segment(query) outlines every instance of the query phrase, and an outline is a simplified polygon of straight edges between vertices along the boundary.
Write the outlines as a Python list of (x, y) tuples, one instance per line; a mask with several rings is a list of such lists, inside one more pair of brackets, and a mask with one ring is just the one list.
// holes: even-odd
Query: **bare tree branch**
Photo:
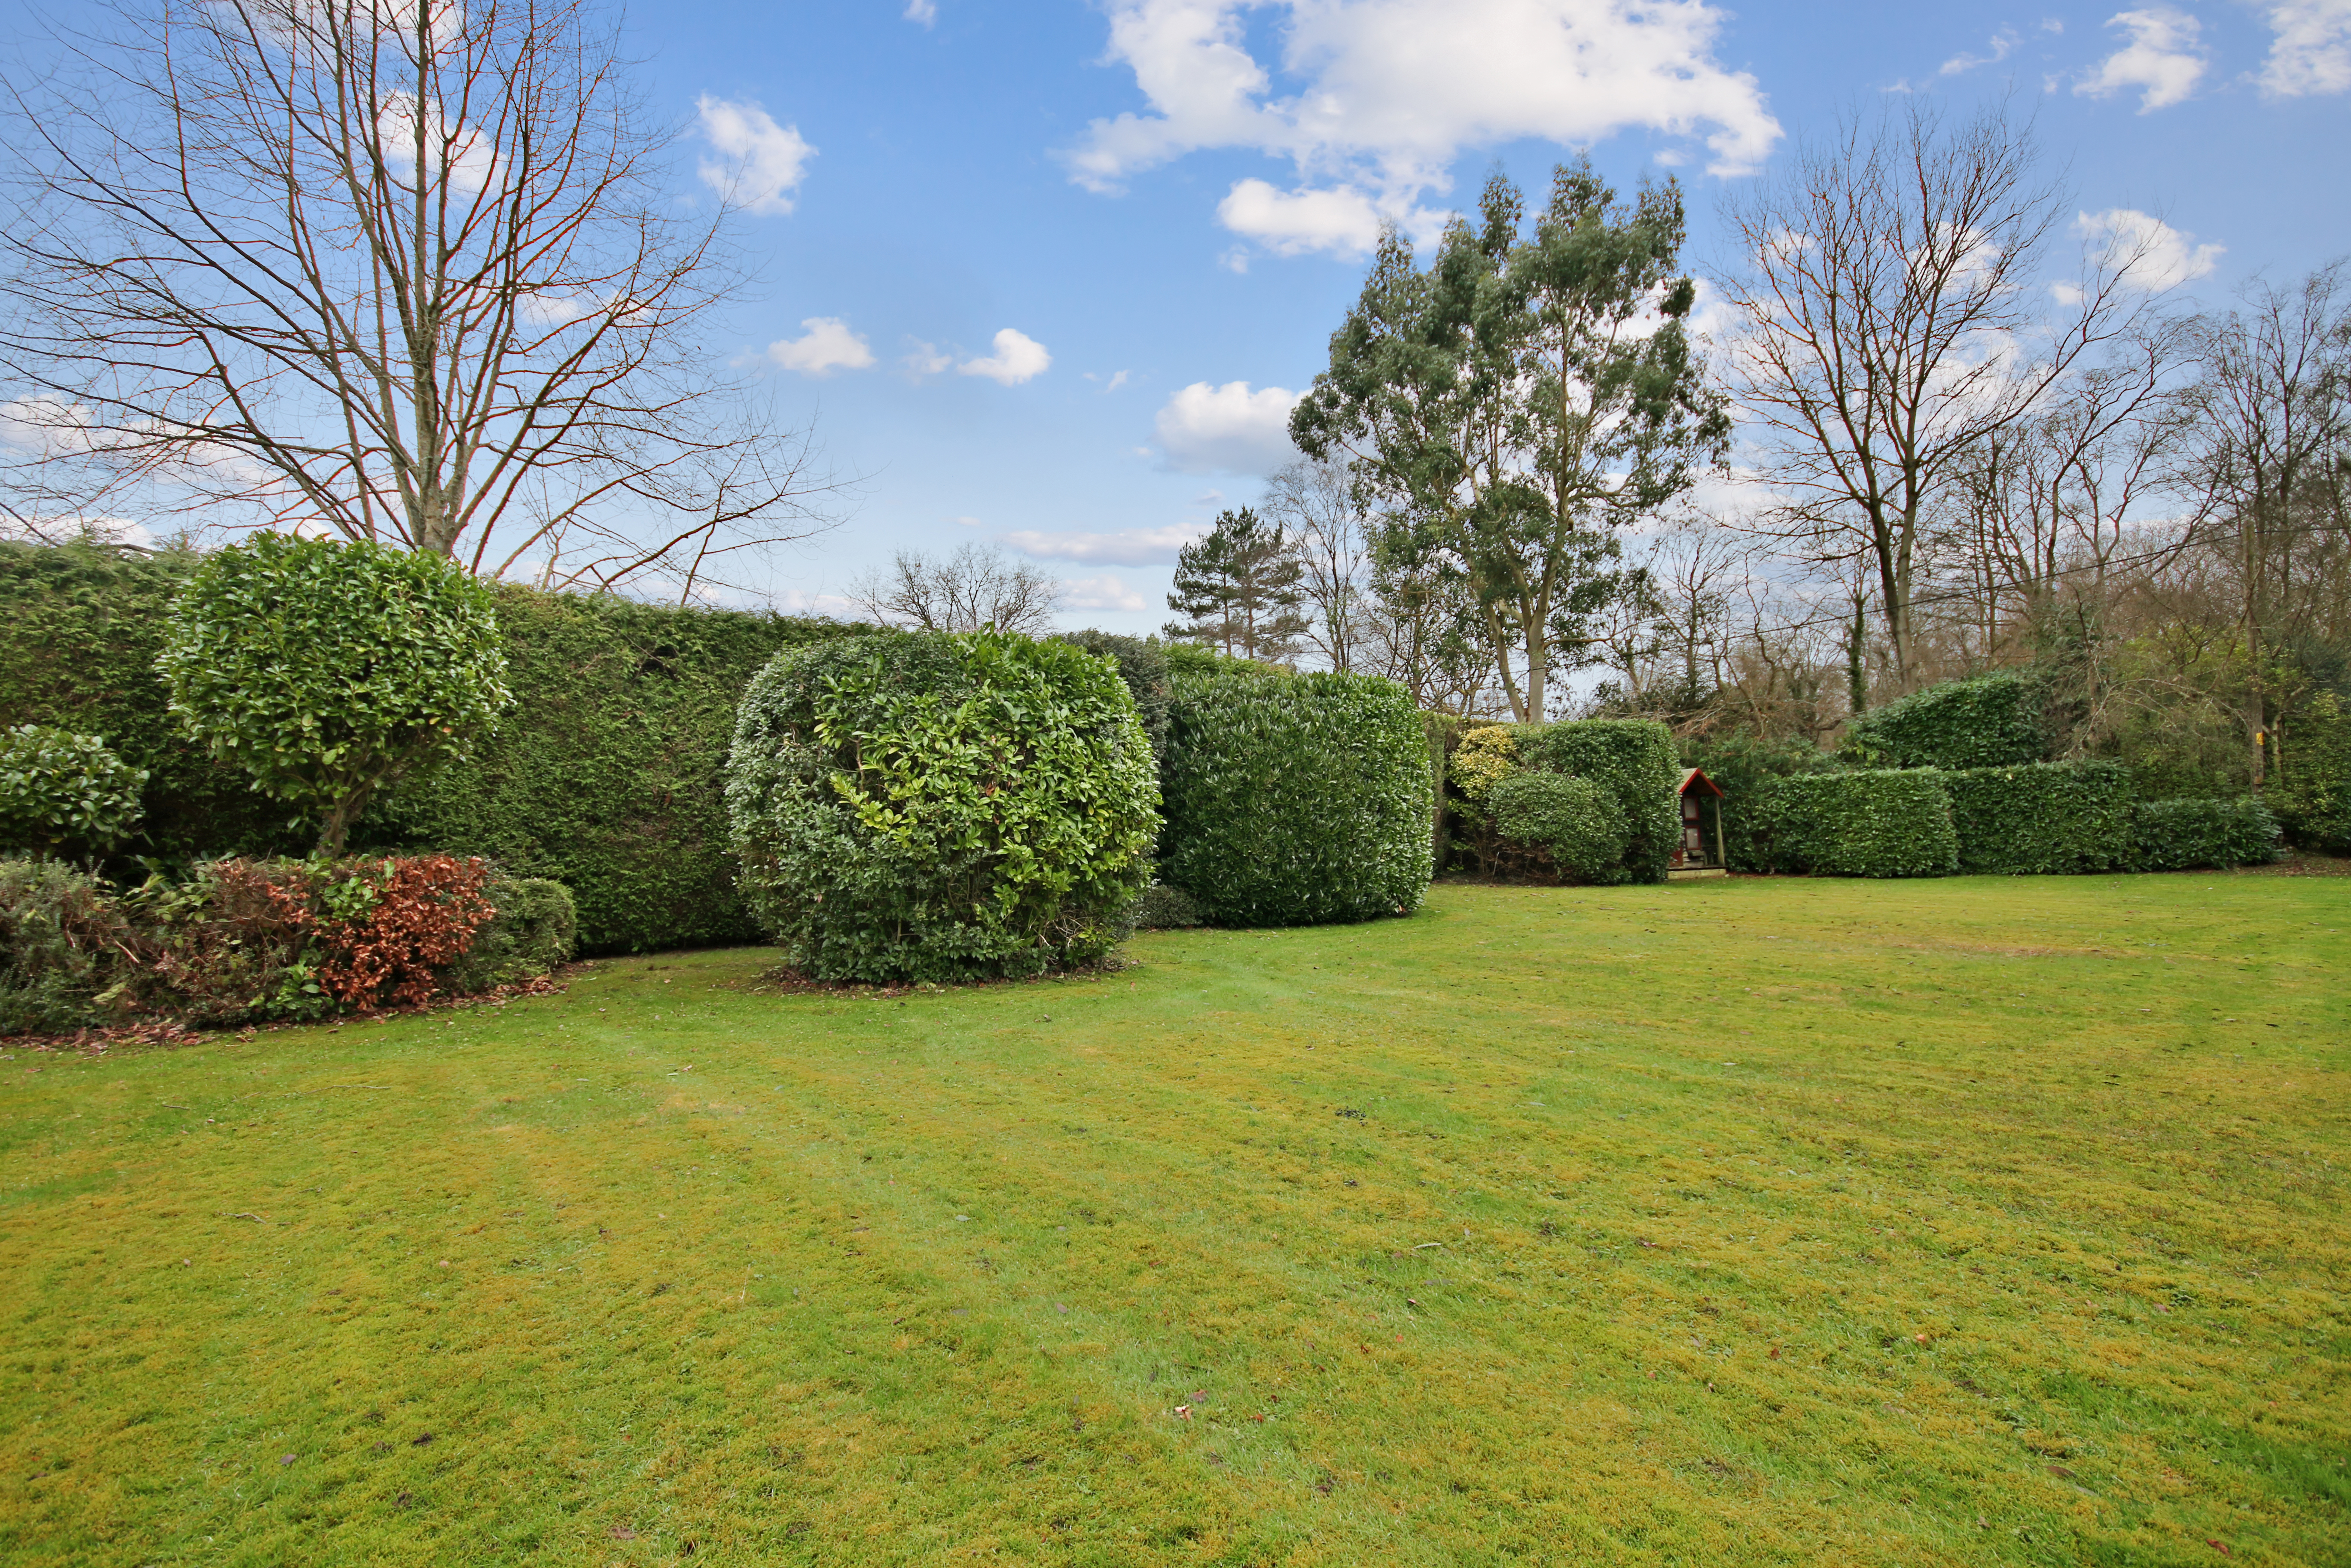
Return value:
[(740, 389), (695, 340), (743, 280), (721, 246), (726, 216), (683, 218), (667, 185), (673, 137), (649, 121), (627, 85), (614, 22), (571, 0), (129, 0), (110, 35), (68, 39), (66, 71), (35, 88), (8, 87), (26, 219), (8, 229), (0, 366), (26, 392), (9, 412), (41, 433), (26, 476), (56, 488), (61, 463), (80, 471), (84, 510), (125, 497), (151, 511), (198, 512), (208, 525), (317, 527), (461, 559), (476, 572), (612, 587), (679, 557), (804, 537), (829, 525), (804, 436), (745, 418)]

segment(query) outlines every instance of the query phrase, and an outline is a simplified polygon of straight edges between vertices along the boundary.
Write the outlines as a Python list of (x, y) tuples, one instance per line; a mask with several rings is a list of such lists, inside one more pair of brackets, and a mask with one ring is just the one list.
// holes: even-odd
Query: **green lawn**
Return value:
[(1740, 880), (1618, 890), (1439, 887), (1420, 916), (1356, 927), (1148, 936), (1110, 977), (903, 996), (777, 993), (756, 950), (601, 962), (557, 998), (92, 1061), (8, 1051), (0, 1071), (0, 1558), (32, 1564), (458, 1563), (2342, 1563), (2351, 1561), (2351, 879), (2200, 876), (1907, 883)]

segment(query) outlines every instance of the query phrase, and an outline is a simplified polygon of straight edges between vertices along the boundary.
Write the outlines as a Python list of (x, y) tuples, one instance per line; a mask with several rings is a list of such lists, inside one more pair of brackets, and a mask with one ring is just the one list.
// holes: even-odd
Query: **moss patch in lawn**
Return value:
[(2351, 1161), (2351, 883), (2220, 875), (1885, 883), (1739, 879), (1612, 890), (1439, 887), (1422, 915), (1364, 926), (1142, 936), (1131, 969), (1100, 978), (889, 997), (764, 990), (755, 949), (603, 962), (555, 998), (106, 1060), (0, 1055), (0, 1555), (13, 1564), (547, 1562), (1220, 1563), (2341, 1563), (2351, 1531), (2346, 1164)]

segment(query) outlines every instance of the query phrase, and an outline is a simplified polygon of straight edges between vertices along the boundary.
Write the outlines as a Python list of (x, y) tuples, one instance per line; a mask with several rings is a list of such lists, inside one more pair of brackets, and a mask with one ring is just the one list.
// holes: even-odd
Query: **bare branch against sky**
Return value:
[(204, 529), (258, 526), (317, 528), (453, 557), (478, 574), (600, 588), (660, 576), (690, 596), (744, 550), (821, 530), (836, 486), (815, 472), (806, 431), (779, 428), (708, 351), (705, 327), (743, 280), (724, 246), (726, 206), (694, 216), (674, 199), (670, 135), (636, 101), (617, 44), (617, 17), (577, 0), (127, 0), (102, 30), (64, 39), (66, 68), (42, 82), (8, 84), (20, 211), (8, 229), (0, 369), (25, 392), (8, 407), (23, 510), (139, 511)]

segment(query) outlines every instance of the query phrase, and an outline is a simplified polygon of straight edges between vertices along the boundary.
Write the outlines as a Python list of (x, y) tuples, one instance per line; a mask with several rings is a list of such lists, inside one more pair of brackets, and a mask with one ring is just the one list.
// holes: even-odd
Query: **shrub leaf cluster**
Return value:
[(1237, 926), (1275, 926), (1357, 921), (1417, 909), (1430, 882), (1433, 771), (1423, 722), (1404, 688), (1382, 678), (1324, 673), (1292, 674), (1244, 662), (1192, 660), (1176, 670), (1171, 733), (1163, 772), (1166, 821), (1159, 876), (1191, 895), (1210, 924)]
[(1123, 916), (1148, 881), (1160, 802), (1151, 751), (1136, 706), (1113, 662), (1065, 643), (987, 632), (906, 633), (838, 641), (778, 654), (743, 694), (727, 773), (726, 797), (745, 898), (796, 969), (819, 980), (938, 981), (1038, 973), (1099, 961), (1127, 932)]

